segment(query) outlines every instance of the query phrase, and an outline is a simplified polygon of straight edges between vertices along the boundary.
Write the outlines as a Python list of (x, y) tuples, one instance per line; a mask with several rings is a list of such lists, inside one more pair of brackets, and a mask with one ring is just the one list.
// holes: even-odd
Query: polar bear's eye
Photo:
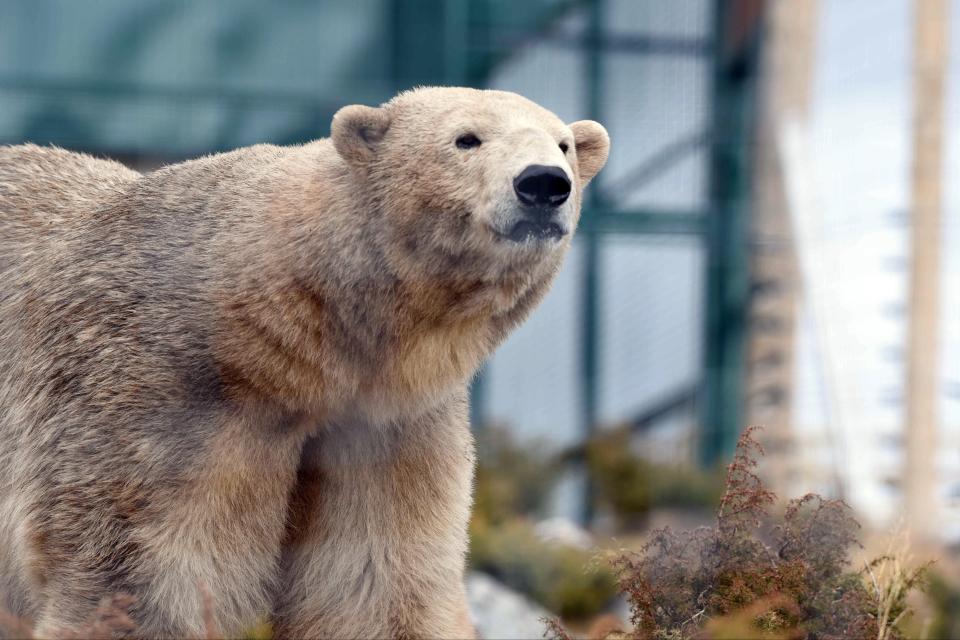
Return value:
[(459, 136), (456, 140), (456, 146), (461, 149), (468, 149), (480, 146), (481, 142), (477, 136), (471, 133), (470, 133)]
[(566, 154), (568, 150), (568, 144), (564, 142), (559, 143), (559, 147), (562, 152), (562, 153)]

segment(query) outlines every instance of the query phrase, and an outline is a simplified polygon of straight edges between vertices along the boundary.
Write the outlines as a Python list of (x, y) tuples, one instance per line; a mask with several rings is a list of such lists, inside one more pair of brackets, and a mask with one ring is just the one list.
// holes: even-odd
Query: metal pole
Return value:
[[(599, 175), (591, 183), (584, 208), (582, 232), (583, 252), (582, 283), (583, 309), (581, 337), (582, 379), (581, 397), (582, 403), (581, 428), (583, 440), (587, 441), (592, 437), (597, 419), (597, 401), (599, 381), (598, 362), (600, 309), (599, 290), (599, 273), (600, 231), (591, 224), (594, 213), (602, 207)], [(601, 46), (601, 39), (603, 32), (604, 0), (593, 0), (589, 7), (588, 46), (585, 64), (587, 95), (587, 116), (595, 120), (601, 120), (604, 73)], [(593, 520), (594, 487), (588, 471), (585, 467), (582, 520), (585, 525)]]
[(733, 18), (745, 19), (752, 4), (746, 0), (715, 0), (713, 26), (712, 110), (709, 197), (710, 203), (707, 226), (706, 295), (704, 341), (704, 376), (699, 454), (702, 465), (713, 465), (731, 455), (742, 425), (743, 408), (744, 348), (746, 310), (749, 300), (749, 268), (747, 250), (748, 211), (750, 198), (750, 144), (752, 92), (759, 46), (758, 35), (760, 21), (755, 19), (752, 27), (735, 42), (731, 36), (735, 32)]

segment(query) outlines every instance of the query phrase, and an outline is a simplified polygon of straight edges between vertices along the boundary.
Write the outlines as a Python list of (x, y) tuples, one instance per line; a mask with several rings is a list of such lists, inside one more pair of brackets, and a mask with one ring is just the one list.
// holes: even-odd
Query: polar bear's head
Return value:
[(509, 92), (458, 88), (423, 88), (403, 93), (379, 108), (356, 105), (343, 108), (333, 117), (332, 138), (338, 153), (364, 183), (369, 201), (391, 236), (390, 246), (404, 254), (397, 258), (413, 268), (472, 269), (490, 274), (539, 262), (554, 262), (567, 246), (578, 222), (582, 190), (606, 162), (610, 142), (604, 128), (594, 121), (580, 121), (567, 125), (551, 112), (518, 95)]

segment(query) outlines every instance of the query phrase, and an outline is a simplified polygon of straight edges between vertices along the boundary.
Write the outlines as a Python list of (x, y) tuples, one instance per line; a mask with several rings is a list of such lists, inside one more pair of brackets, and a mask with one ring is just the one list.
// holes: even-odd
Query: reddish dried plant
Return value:
[[(764, 452), (754, 437), (756, 428), (749, 428), (740, 437), (734, 457), (727, 470), (726, 483), (714, 526), (679, 532), (666, 527), (653, 532), (639, 552), (624, 552), (614, 560), (621, 590), (630, 604), (633, 640), (670, 640), (741, 637), (827, 640), (846, 638), (877, 638), (879, 630), (876, 599), (866, 587), (863, 573), (849, 569), (848, 551), (857, 543), (858, 525), (846, 503), (811, 494), (789, 502), (779, 523), (771, 524), (770, 510), (776, 499), (756, 473), (757, 459)], [(567, 638), (558, 623), (553, 623), (546, 633), (552, 637)], [(894, 628), (886, 637), (894, 640), (901, 635)]]

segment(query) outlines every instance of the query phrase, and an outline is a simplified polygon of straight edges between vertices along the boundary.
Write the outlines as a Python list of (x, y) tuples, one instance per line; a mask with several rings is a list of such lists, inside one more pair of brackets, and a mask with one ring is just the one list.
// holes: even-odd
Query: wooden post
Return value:
[(761, 464), (765, 481), (780, 496), (790, 496), (797, 492), (797, 485), (808, 485), (810, 470), (803, 467), (805, 442), (795, 442), (793, 409), (796, 327), (799, 306), (798, 293), (800, 286), (798, 261), (786, 189), (784, 170), (777, 147), (779, 133), (786, 121), (807, 122), (814, 66), (818, 0), (793, 0), (771, 4), (767, 18), (768, 45), (765, 52), (763, 92), (764, 107), (759, 130), (761, 141), (757, 148), (754, 194), (756, 205), (753, 221), (751, 267), (752, 287), (750, 332), (748, 342), (748, 384), (747, 423), (764, 426), (761, 438), (767, 453)]
[(937, 404), (939, 400), (938, 343), (942, 188), (941, 183), (944, 94), (948, 20), (947, 0), (915, 0), (913, 80), (914, 86), (911, 256), (906, 408), (906, 465), (904, 477), (904, 496), (908, 527), (920, 538), (933, 536), (935, 528), (937, 504), (936, 493), (936, 466), (938, 419)]

